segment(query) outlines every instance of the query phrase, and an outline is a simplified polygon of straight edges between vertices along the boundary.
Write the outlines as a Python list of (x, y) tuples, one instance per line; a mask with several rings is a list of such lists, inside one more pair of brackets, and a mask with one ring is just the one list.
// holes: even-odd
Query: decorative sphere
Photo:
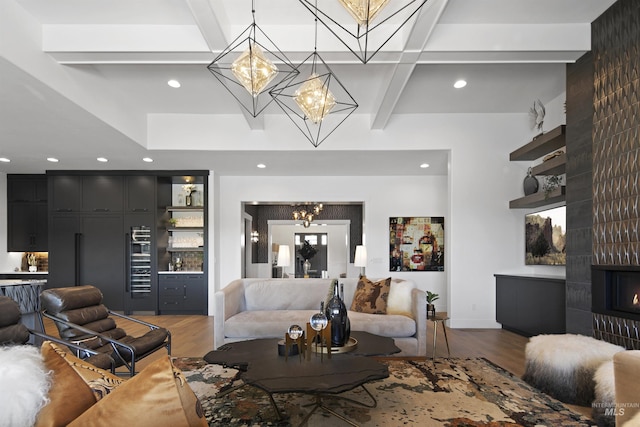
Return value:
[(303, 335), (303, 329), (298, 325), (294, 324), (289, 327), (288, 332), (289, 337), (293, 340), (297, 340), (299, 338)]
[(324, 329), (327, 325), (328, 324), (328, 320), (325, 314), (320, 312), (311, 316), (310, 321), (310, 326), (316, 331), (320, 331)]

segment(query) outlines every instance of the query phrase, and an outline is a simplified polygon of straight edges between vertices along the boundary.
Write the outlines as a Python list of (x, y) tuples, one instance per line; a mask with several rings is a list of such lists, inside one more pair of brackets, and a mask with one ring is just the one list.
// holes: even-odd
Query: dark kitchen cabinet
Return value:
[(48, 198), (47, 189), (47, 180), (46, 175), (26, 175), (12, 174), (7, 176), (7, 202), (42, 202), (46, 203)]
[(161, 274), (159, 277), (159, 306), (160, 314), (207, 314), (207, 301), (205, 283), (203, 274)]
[(139, 176), (126, 176), (126, 199), (125, 210), (128, 212), (138, 213), (153, 212), (156, 205), (156, 177), (152, 176)]
[(82, 176), (53, 175), (48, 177), (50, 211), (53, 213), (60, 212), (79, 212), (81, 208), (82, 186)]
[(47, 207), (46, 203), (34, 203), (12, 202), (8, 204), (8, 239), (7, 252), (48, 252), (48, 228)]
[(81, 285), (92, 285), (98, 287), (103, 294), (103, 303), (111, 309), (120, 311), (124, 310), (125, 272), (125, 236), (123, 230), (123, 215), (99, 214), (93, 215), (71, 214), (65, 215), (54, 215), (51, 219), (51, 227), (49, 259), (49, 275), (47, 287), (63, 287)]
[(47, 181), (45, 175), (7, 175), (7, 252), (46, 252), (48, 248), (47, 194)]
[(93, 212), (100, 213), (111, 212), (115, 213), (123, 211), (124, 201), (124, 179), (122, 176), (100, 175), (94, 176), (82, 176), (82, 212)]

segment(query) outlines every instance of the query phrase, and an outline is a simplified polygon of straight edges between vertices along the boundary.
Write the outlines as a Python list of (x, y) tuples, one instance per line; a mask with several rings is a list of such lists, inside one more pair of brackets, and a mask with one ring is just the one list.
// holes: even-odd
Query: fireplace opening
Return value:
[(615, 281), (612, 285), (613, 289), (613, 297), (612, 306), (613, 310), (636, 314), (640, 314), (640, 273), (634, 272), (618, 272), (618, 274), (614, 274)]
[(592, 312), (634, 320), (640, 320), (640, 266), (592, 266)]

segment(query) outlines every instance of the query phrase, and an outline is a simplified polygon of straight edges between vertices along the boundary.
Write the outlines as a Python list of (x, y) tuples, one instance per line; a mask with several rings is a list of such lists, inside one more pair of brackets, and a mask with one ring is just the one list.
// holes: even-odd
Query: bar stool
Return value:
[(450, 319), (445, 315), (435, 315), (428, 318), (434, 323), (433, 338), (433, 349), (432, 360), (435, 360), (436, 350), (437, 336), (437, 332), (438, 324), (441, 324), (445, 339), (447, 347), (448, 356), (450, 359), (450, 349), (445, 325), (445, 321)]

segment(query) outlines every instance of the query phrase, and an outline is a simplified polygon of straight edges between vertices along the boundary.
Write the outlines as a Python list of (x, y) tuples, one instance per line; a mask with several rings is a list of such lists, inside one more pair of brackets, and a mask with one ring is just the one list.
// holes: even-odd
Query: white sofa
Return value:
[[(298, 324), (304, 328), (311, 315), (319, 311), (321, 301), (326, 301), (332, 279), (237, 279), (215, 293), (214, 340), (215, 349), (229, 342), (260, 338), (284, 338), (284, 334), (292, 324)], [(402, 351), (394, 356), (426, 356), (426, 293), (416, 288), (414, 282), (394, 279), (391, 283), (390, 294), (388, 299), (387, 314), (371, 314), (348, 311), (352, 331), (362, 331), (393, 338), (397, 347)], [(358, 278), (337, 279), (344, 285), (344, 298), (346, 306), (350, 308), (357, 285)]]

